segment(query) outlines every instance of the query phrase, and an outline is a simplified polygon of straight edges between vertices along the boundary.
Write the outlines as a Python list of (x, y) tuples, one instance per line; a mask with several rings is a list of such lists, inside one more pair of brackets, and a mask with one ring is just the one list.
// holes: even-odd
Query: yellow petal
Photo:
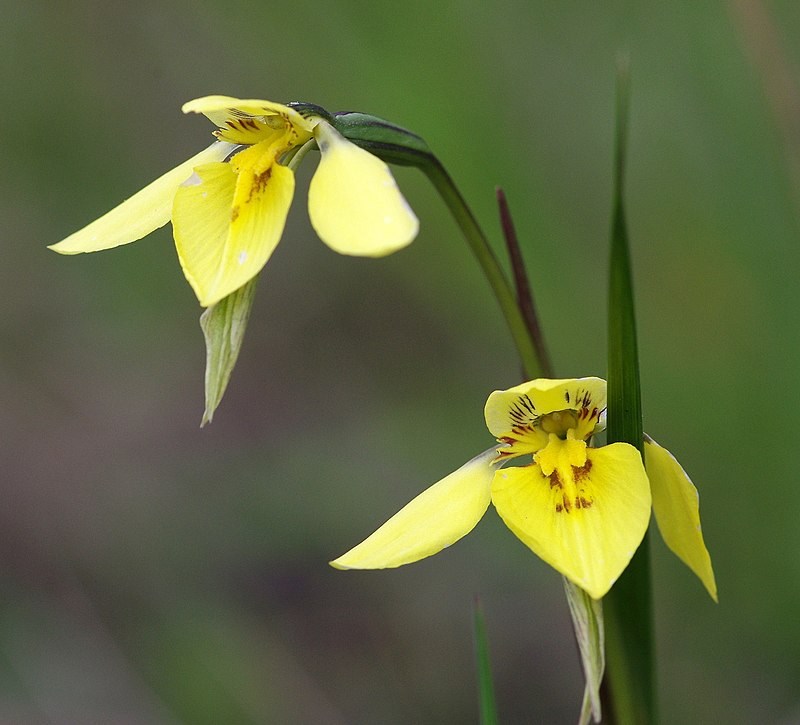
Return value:
[[(532, 425), (540, 416), (563, 410), (585, 411), (577, 437), (584, 438), (595, 429), (603, 426), (606, 403), (606, 382), (596, 376), (576, 379), (536, 379), (505, 390), (495, 391), (489, 396), (485, 408), (486, 425), (495, 437), (507, 435), (514, 427)], [(547, 442), (545, 435), (542, 445)]]
[(268, 144), (259, 144), (237, 154), (229, 163), (211, 164), (196, 169), (198, 183), (182, 186), (175, 195), (173, 222), (176, 245), (182, 267), (202, 306), (210, 306), (235, 291), (255, 276), (263, 267), (279, 242), (294, 192), (294, 176), (289, 169), (276, 163)]
[(702, 536), (699, 512), (699, 494), (689, 477), (671, 453), (646, 436), (645, 443), (645, 460), (652, 493), (654, 515), (663, 539), (667, 545), (699, 578), (712, 598), (717, 602), (717, 588), (710, 558)]
[[(550, 476), (545, 476), (537, 465), (500, 470), (496, 473), (492, 486), (492, 501), (508, 527), (541, 558), (595, 599), (603, 597), (623, 571), (644, 536), (649, 520), (651, 503), (648, 480), (638, 451), (628, 444), (616, 443), (599, 449), (588, 449), (585, 465), (577, 469), (563, 462)], [(566, 462), (571, 456), (567, 453), (562, 457)]]
[(375, 257), (385, 256), (409, 244), (417, 235), (419, 222), (400, 192), (387, 165), (381, 160), (347, 140), (325, 122), (319, 122), (314, 133), (321, 152), (321, 161), (309, 187), (309, 213), (312, 225), (319, 236), (330, 247), (341, 254)]
[(209, 162), (223, 160), (235, 147), (225, 142), (216, 142), (211, 146), (165, 174), (101, 217), (82, 229), (49, 248), (64, 255), (98, 251), (126, 244), (140, 239), (169, 221), (174, 197), (178, 187), (191, 176), (194, 167)]
[(194, 112), (203, 114), (218, 126), (223, 127), (228, 119), (252, 116), (258, 118), (268, 118), (272, 116), (279, 116), (289, 123), (293, 127), (303, 130), (310, 134), (316, 123), (317, 119), (307, 119), (292, 108), (279, 103), (264, 100), (252, 99), (240, 99), (232, 97), (219, 95), (212, 95), (189, 101), (182, 106), (182, 112), (187, 113)]
[(464, 536), (474, 528), (487, 509), (490, 499), (490, 486), (495, 468), (496, 449), (492, 448), (476, 457), (420, 494), (364, 541), (331, 563), (337, 569), (370, 569), (391, 568), (414, 562), (439, 552)]

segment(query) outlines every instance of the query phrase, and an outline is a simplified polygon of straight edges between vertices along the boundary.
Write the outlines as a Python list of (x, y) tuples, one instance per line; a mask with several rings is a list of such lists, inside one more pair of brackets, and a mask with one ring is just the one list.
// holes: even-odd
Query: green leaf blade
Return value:
[[(611, 232), (609, 281), (608, 380), (607, 443), (624, 442), (634, 446), (643, 454), (642, 405), (632, 275), (624, 201), (625, 158), (626, 154), (629, 82), (626, 64), (619, 69), (615, 164), (616, 172)], [(643, 540), (628, 566), (605, 599), (608, 683), (611, 706), (611, 723), (647, 725), (658, 722), (655, 689), (654, 652), (648, 534)]]

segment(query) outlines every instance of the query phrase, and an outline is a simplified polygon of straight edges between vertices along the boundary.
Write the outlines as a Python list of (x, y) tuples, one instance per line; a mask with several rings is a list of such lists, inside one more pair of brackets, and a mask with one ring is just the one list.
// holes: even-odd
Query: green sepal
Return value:
[(322, 107), (316, 104), (305, 102), (294, 101), (286, 104), (289, 107), (296, 111), (305, 118), (308, 118), (313, 116), (321, 118), (331, 124), (335, 122), (332, 114)]
[(375, 116), (357, 112), (340, 112), (333, 115), (332, 125), (339, 133), (352, 142), (389, 163), (421, 167), (430, 164), (434, 157), (432, 152), (425, 141), (415, 133)]
[(602, 600), (594, 600), (582, 589), (567, 579), (563, 578), (564, 586), (577, 643), (579, 648), (585, 680), (585, 688), (579, 720), (579, 725), (586, 725), (592, 718), (596, 723), (601, 721), (600, 689), (605, 669), (605, 644)]
[(204, 335), (206, 347), (205, 396), (205, 409), (201, 423), (201, 427), (210, 422), (225, 392), (240, 351), (254, 298), (257, 276), (243, 286), (203, 312), (200, 318), (200, 324)]

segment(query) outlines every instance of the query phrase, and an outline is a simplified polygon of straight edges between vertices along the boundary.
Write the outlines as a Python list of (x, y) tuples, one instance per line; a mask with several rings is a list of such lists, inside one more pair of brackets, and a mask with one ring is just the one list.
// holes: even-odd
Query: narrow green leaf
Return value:
[(605, 651), (602, 601), (593, 599), (582, 589), (564, 577), (563, 579), (567, 599), (581, 658), (585, 679), (585, 689), (579, 724), (584, 725), (590, 722), (590, 716), (596, 723), (601, 721), (600, 689), (605, 667)]
[[(618, 77), (615, 171), (615, 185), (611, 237), (609, 296), (608, 385), (607, 436), (608, 443), (623, 442), (631, 444), (643, 452), (642, 413), (633, 288), (627, 229), (623, 203), (628, 109), (629, 71), (626, 63), (620, 65)], [(646, 534), (644, 540), (628, 566), (605, 599), (608, 685), (610, 690), (611, 721), (624, 725), (657, 723), (654, 677), (651, 591), (648, 538)]]
[(201, 316), (200, 323), (205, 339), (206, 346), (205, 405), (201, 426), (209, 423), (225, 392), (240, 351), (254, 297), (257, 277), (252, 280), (214, 305), (206, 309)]
[(636, 327), (634, 309), (634, 300), (627, 228), (624, 210), (624, 186), (628, 101), (627, 75), (619, 79), (615, 159), (616, 175), (611, 235), (610, 276), (609, 284), (608, 395), (608, 414), (607, 429), (609, 442), (627, 442), (643, 452), (642, 414)]
[(483, 608), (477, 596), (474, 601), (473, 613), (474, 635), (479, 694), (480, 725), (498, 725), (499, 721), (497, 711), (488, 648)]

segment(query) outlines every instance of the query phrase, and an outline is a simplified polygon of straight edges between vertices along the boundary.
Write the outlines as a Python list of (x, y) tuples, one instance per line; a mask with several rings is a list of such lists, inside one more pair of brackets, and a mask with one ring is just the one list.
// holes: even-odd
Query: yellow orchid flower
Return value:
[(323, 109), (303, 103), (293, 107), (267, 101), (208, 95), (184, 104), (182, 111), (202, 113), (218, 126), (216, 143), (170, 171), (92, 223), (49, 248), (66, 255), (103, 250), (133, 242), (172, 220), (175, 241), (181, 266), (201, 305), (207, 308), (243, 286), (262, 269), (280, 240), (294, 191), (294, 173), (287, 164), (294, 155), (297, 161), (315, 143), (322, 155), (309, 189), (309, 216), (320, 238), (338, 253), (374, 257), (387, 255), (409, 244), (417, 234), (418, 222), (399, 190), (385, 162), (344, 138), (329, 121), (333, 119)]
[[(484, 409), (487, 426), (500, 443), (423, 492), (360, 544), (330, 564), (338, 569), (371, 569), (396, 567), (433, 555), (471, 532), (492, 502), (509, 529), (537, 555), (595, 599), (602, 599), (625, 568), (642, 540), (649, 523), (651, 504), (665, 543), (694, 571), (716, 602), (716, 583), (700, 528), (698, 491), (672, 455), (648, 437), (645, 441), (646, 469), (638, 449), (621, 442), (594, 448), (589, 445), (592, 436), (605, 427), (606, 381), (596, 377), (575, 379), (537, 379), (490, 395)], [(529, 465), (501, 468), (506, 462), (527, 455), (533, 456)]]

